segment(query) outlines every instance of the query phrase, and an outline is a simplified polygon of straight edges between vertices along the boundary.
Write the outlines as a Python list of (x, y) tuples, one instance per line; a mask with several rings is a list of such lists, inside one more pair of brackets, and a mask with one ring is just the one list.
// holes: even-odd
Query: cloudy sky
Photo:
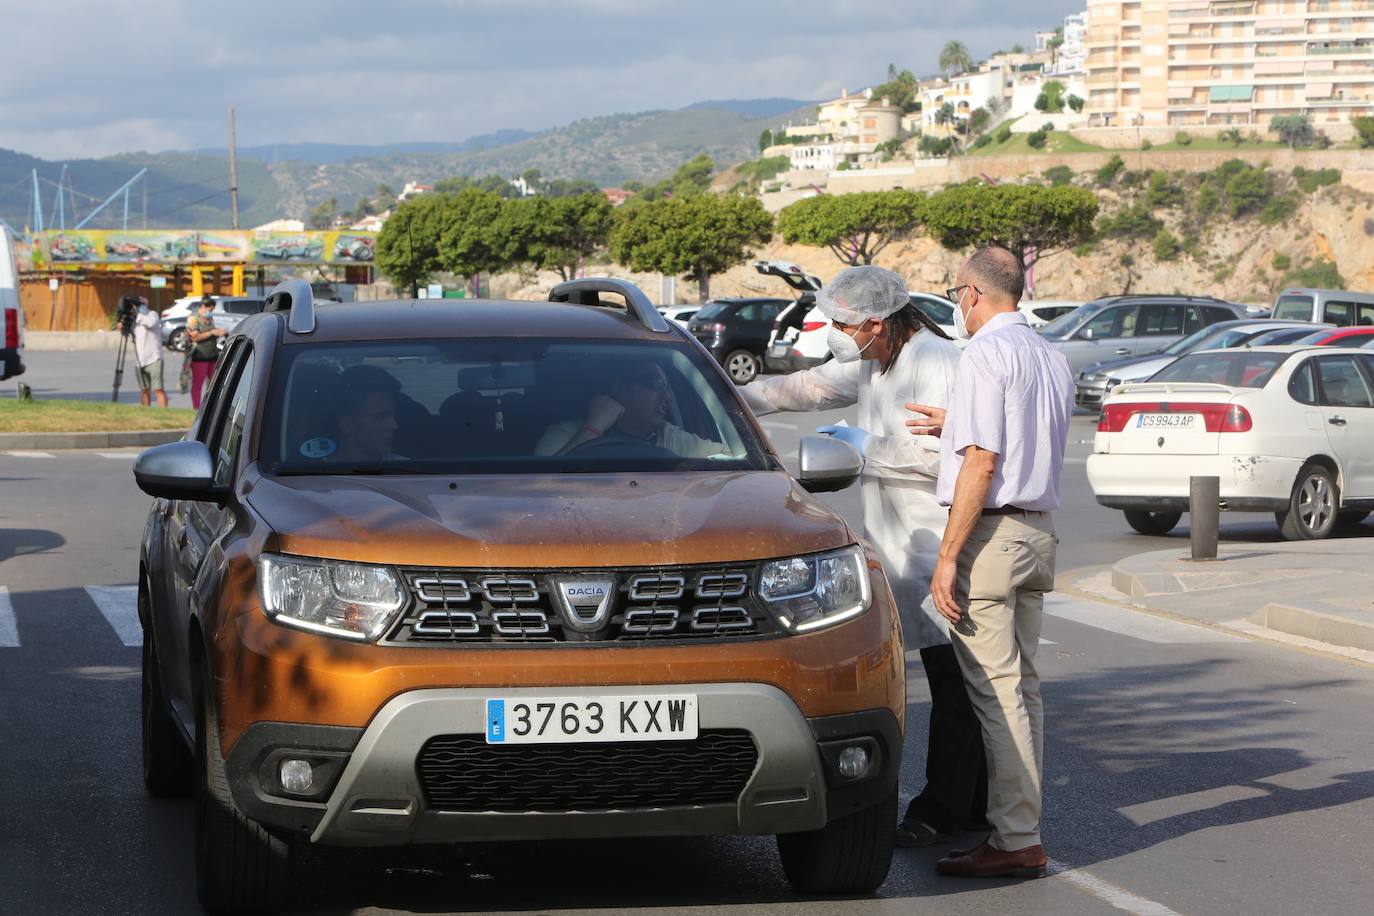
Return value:
[(779, 97), (817, 99), (882, 80), (888, 61), (920, 73), (932, 72), (942, 43), (957, 38), (977, 57), (1022, 42), (1085, 6), (1085, 0), (963, 0), (959, 2), (872, 0), (396, 0), (300, 0), (200, 2), (189, 0), (45, 0), (41, 3), (6, 3), (3, 77), (0, 81), (0, 146), (54, 159), (137, 151), (223, 146), (227, 107), (237, 108), (239, 143), (453, 141), (503, 128), (543, 129), (593, 115), (676, 107), (707, 99)]

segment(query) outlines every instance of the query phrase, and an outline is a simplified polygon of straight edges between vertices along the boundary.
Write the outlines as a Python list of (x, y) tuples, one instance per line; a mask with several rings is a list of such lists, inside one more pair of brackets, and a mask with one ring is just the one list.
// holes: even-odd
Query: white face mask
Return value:
[(967, 328), (966, 319), (961, 303), (963, 296), (962, 290), (958, 297), (961, 302), (956, 302), (953, 311), (953, 321), (955, 334), (958, 339), (967, 340), (972, 336)]
[(873, 341), (873, 337), (862, 348), (857, 344), (852, 335), (841, 331), (832, 324), (827, 333), (827, 344), (836, 361), (842, 363), (847, 363), (859, 360), (864, 352)]

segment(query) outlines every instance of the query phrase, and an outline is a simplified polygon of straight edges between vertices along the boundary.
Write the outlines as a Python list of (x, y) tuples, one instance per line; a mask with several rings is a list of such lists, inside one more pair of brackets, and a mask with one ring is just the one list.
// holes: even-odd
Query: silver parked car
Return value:
[(1141, 355), (1155, 351), (1171, 344), (1189, 334), (1218, 322), (1246, 318), (1244, 307), (1215, 298), (1174, 295), (1112, 296), (1090, 302), (1046, 325), (1039, 332), (1065, 355), (1076, 372), (1089, 365), (1111, 359)]

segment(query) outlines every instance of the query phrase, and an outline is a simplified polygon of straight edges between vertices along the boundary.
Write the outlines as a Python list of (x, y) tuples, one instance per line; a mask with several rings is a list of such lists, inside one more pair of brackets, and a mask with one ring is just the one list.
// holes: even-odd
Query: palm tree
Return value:
[(965, 45), (958, 41), (950, 41), (944, 47), (940, 53), (938, 60), (940, 70), (945, 74), (966, 72), (972, 69), (974, 65), (971, 55)]

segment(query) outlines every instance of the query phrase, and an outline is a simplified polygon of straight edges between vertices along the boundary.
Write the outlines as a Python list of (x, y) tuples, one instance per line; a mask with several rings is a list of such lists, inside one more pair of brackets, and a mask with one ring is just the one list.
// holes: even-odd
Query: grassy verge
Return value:
[(1284, 148), (1285, 144), (1277, 141), (1243, 142), (1238, 146), (1228, 141), (1205, 137), (1194, 137), (1187, 145), (1171, 141), (1167, 143), (1155, 144), (1150, 151), (1208, 151), (1221, 150), (1241, 152), (1249, 150), (1267, 150)]
[(188, 428), (194, 420), (195, 411), (181, 408), (146, 408), (136, 405), (68, 400), (46, 400), (24, 401), (0, 399), (0, 433), (42, 433), (132, 431), (182, 429)]
[(1046, 145), (1041, 149), (1034, 149), (1028, 144), (1024, 133), (1013, 133), (1004, 144), (994, 141), (981, 148), (969, 150), (968, 155), (977, 157), (995, 156), (1078, 153), (1082, 152), (1103, 152), (1105, 148), (1079, 140), (1066, 131), (1053, 131), (1048, 133)]

